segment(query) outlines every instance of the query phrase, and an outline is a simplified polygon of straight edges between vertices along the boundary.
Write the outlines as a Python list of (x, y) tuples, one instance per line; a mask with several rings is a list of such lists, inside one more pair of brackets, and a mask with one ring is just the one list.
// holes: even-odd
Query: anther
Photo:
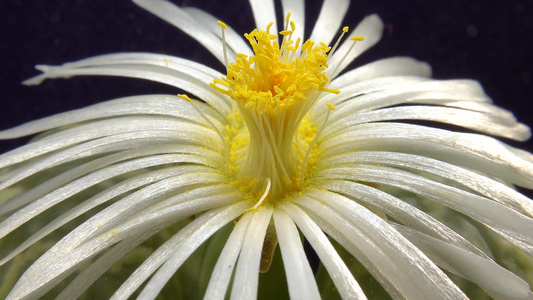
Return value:
[(309, 146), (302, 164), (300, 176), (299, 181), (300, 187), (302, 187), (306, 168), (307, 161), (314, 145), (317, 141), (320, 135), (324, 129), (329, 119), (329, 118), (331, 111), (335, 110), (335, 106), (331, 103), (327, 103), (327, 105), (329, 109), (327, 112), (326, 117), (319, 131), (316, 135), (314, 139), (312, 141)]

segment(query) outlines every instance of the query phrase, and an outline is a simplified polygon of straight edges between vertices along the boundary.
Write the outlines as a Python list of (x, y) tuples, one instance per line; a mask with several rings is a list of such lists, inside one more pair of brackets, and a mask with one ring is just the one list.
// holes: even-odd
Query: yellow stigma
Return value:
[(211, 86), (218, 91), (229, 96), (235, 101), (238, 112), (227, 119), (231, 125), (227, 128), (230, 135), (230, 175), (238, 184), (264, 203), (272, 203), (290, 193), (300, 190), (306, 184), (299, 178), (306, 172), (311, 170), (315, 160), (307, 157), (317, 156), (310, 153), (312, 142), (318, 131), (316, 126), (305, 118), (306, 114), (316, 102), (322, 92), (337, 93), (340, 91), (326, 88), (329, 81), (326, 72), (329, 47), (323, 43), (317, 44), (309, 40), (300, 45), (300, 39), (292, 40), (295, 25), (287, 14), (285, 29), (280, 32), (281, 46), (278, 42), (278, 35), (269, 33), (272, 23), (268, 25), (265, 31), (256, 29), (245, 35), (255, 54), (249, 57), (243, 54), (237, 54), (236, 62), (227, 65), (227, 76), (213, 81)]

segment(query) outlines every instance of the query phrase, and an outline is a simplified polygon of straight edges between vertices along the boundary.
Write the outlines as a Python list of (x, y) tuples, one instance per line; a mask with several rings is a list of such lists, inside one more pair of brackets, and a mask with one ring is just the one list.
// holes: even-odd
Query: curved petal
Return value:
[(258, 278), (262, 247), (268, 225), (272, 216), (273, 210), (270, 208), (260, 208), (253, 216), (246, 231), (245, 240), (242, 247), (235, 273), (231, 294), (231, 299), (255, 299), (257, 296), (258, 282)]
[(383, 77), (400, 76), (412, 76), (428, 78), (431, 77), (432, 72), (430, 64), (408, 57), (392, 57), (378, 60), (356, 68), (345, 73), (333, 79), (328, 86), (340, 90), (355, 83), (373, 79), (378, 79)]
[(480, 196), (408, 172), (392, 168), (379, 166), (358, 165), (350, 168), (333, 168), (319, 173), (318, 177), (343, 179), (377, 183), (393, 186), (412, 192), (423, 197), (427, 197), (466, 215), (494, 229), (509, 241), (526, 252), (533, 256), (533, 219), (501, 204)]
[(309, 39), (315, 42), (320, 43), (330, 44), (334, 36), (340, 33), (339, 29), (350, 4), (350, 0), (324, 0), (319, 16), (314, 26), (313, 31)]
[(255, 20), (256, 28), (259, 30), (266, 30), (269, 23), (273, 22), (271, 29), (271, 33), (276, 34), (278, 33), (277, 21), (274, 4), (274, 0), (249, 0), (250, 5), (252, 9), (253, 15)]
[(333, 246), (317, 224), (304, 212), (300, 208), (293, 204), (288, 202), (283, 202), (282, 207), (290, 216), (298, 226), (319, 257), (321, 262), (327, 270), (340, 294), (343, 299), (367, 299), (361, 288)]
[[(322, 228), (336, 239), (340, 232), (346, 239), (337, 240), (358, 259), (362, 262), (373, 275), (381, 280), (382, 285), (394, 296), (410, 299), (426, 298), (437, 299), (466, 299), (466, 297), (451, 280), (414, 246), (389, 225), (365, 208), (339, 195), (329, 192), (323, 192), (323, 196), (320, 200), (308, 197), (295, 197), (295, 203), (316, 215), (320, 215), (323, 220), (317, 219), (321, 224), (327, 223), (330, 225)], [(334, 228), (335, 232), (328, 232), (330, 228)], [(349, 239), (349, 244), (344, 243)], [(408, 272), (409, 276), (404, 275)], [(324, 203), (328, 203), (331, 207)]]
[(224, 63), (224, 57), (221, 39), (210, 31), (180, 7), (166, 0), (133, 0), (134, 3), (176, 27), (196, 40), (208, 50), (222, 63)]
[[(225, 225), (243, 213), (251, 205), (245, 201), (241, 201), (228, 207), (221, 211), (211, 218), (199, 224), (198, 228), (178, 244), (170, 243), (169, 248), (169, 255), (164, 262), (147, 283), (138, 297), (138, 299), (155, 299), (161, 290), (170, 278), (187, 258), (204, 242), (213, 234)], [(156, 257), (160, 260), (161, 256), (159, 253)]]
[[(232, 52), (228, 52), (228, 58), (229, 62), (234, 62), (236, 53), (241, 53), (249, 56), (253, 56), (254, 54), (249, 45), (245, 41), (242, 37), (242, 35), (236, 32), (226, 23), (227, 27), (224, 32), (226, 44)], [(198, 21), (202, 23), (204, 27), (208, 29), (214, 34), (218, 36), (221, 40), (221, 47), (222, 45), (222, 35), (220, 26), (217, 23), (218, 19), (202, 10), (192, 7), (186, 7), (182, 9), (185, 11)]]
[(206, 299), (225, 299), (226, 292), (239, 254), (243, 245), (245, 234), (253, 214), (252, 212), (247, 212), (240, 218), (229, 237), (218, 259), (213, 271), (207, 288), (204, 297)]
[(423, 155), (482, 172), (498, 178), (503, 178), (507, 182), (533, 189), (533, 155), (524, 151), (513, 148), (501, 142), (489, 137), (477, 134), (457, 133), (451, 131), (416, 125), (397, 123), (387, 123), (383, 122), (374, 124), (361, 124), (348, 133), (329, 136), (325, 136), (321, 146), (324, 151), (323, 155), (328, 156), (349, 152), (354, 149), (363, 150), (383, 150)]
[(209, 141), (219, 141), (220, 138), (214, 129), (201, 125), (185, 122), (175, 119), (155, 116), (147, 117), (128, 116), (124, 117), (100, 120), (66, 129), (58, 132), (52, 133), (32, 143), (25, 145), (6, 153), (0, 155), (0, 168), (22, 162), (41, 155), (66, 147), (72, 146), (79, 143), (99, 138), (123, 133), (134, 132), (140, 132), (149, 130), (168, 131), (173, 131), (177, 133), (177, 140), (189, 140), (193, 143), (211, 148), (216, 147), (223, 147), (218, 142), (214, 143)]
[(196, 96), (215, 108), (219, 112), (226, 115), (230, 109), (232, 101), (224, 95), (215, 92), (209, 85), (216, 78), (223, 77), (220, 73), (213, 71), (207, 72), (205, 66), (200, 67), (194, 63), (183, 59), (169, 56), (158, 56), (142, 53), (136, 55), (133, 53), (124, 53), (120, 54), (110, 54), (57, 66), (37, 65), (36, 68), (44, 73), (29, 79), (23, 83), (29, 85), (38, 84), (46, 79), (55, 78), (66, 78), (74, 76), (86, 75), (117, 76), (144, 79), (154, 81), (173, 86)]
[(451, 164), (422, 156), (403, 153), (376, 151), (358, 151), (358, 152), (342, 154), (333, 157), (329, 157), (319, 162), (317, 169), (326, 167), (330, 168), (340, 166), (356, 165), (360, 164), (371, 165), (375, 164), (403, 168), (408, 168), (421, 173), (433, 174), (452, 181), (469, 188), (479, 193), (484, 196), (516, 210), (528, 216), (533, 217), (533, 201), (510, 187), (502, 183), (485, 176)]
[(349, 131), (353, 125), (375, 122), (402, 120), (418, 120), (439, 122), (462, 127), (495, 136), (503, 137), (520, 141), (525, 141), (531, 137), (531, 132), (528, 126), (517, 122), (514, 117), (503, 118), (498, 116), (489, 115), (484, 113), (449, 107), (427, 106), (418, 106), (413, 105), (397, 107), (387, 108), (354, 114), (345, 118), (338, 118), (334, 121), (328, 124), (328, 128), (324, 131), (324, 135), (339, 131)]
[[(133, 115), (150, 115), (167, 116), (200, 124), (205, 121), (192, 106), (186, 100), (176, 96), (168, 95), (142, 95), (115, 99), (92, 105), (83, 108), (61, 113), (40, 119), (28, 122), (6, 130), (0, 131), (0, 139), (11, 139), (29, 135), (60, 127), (93, 120), (113, 117)], [(210, 121), (221, 128), (225, 125), (226, 121), (219, 116), (211, 107), (196, 101), (196, 106)]]
[[(328, 62), (330, 66), (326, 72), (328, 78), (334, 78), (351, 63), (354, 59), (377, 43), (382, 37), (384, 25), (380, 18), (374, 14), (364, 18), (350, 34), (350, 38), (348, 38), (339, 46)], [(349, 39), (354, 36), (364, 36), (366, 40), (357, 43), (353, 48), (355, 42)]]
[(513, 273), (507, 270), (491, 260), (480, 257), (472, 253), (448, 243), (433, 238), (406, 227), (395, 225), (394, 227), (427, 255), (433, 261), (439, 266), (472, 282), (477, 284), (487, 292), (493, 299), (508, 300), (529, 299), (532, 295), (529, 284)]

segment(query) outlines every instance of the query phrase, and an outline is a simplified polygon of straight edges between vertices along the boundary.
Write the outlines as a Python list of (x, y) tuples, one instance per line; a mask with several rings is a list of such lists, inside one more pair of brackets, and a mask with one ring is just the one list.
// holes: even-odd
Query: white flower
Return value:
[[(137, 292), (140, 299), (154, 299), (189, 258), (213, 235), (217, 259), (205, 291), (205, 299), (223, 299), (227, 292), (235, 299), (252, 299), (257, 297), (259, 272), (268, 270), (279, 242), (289, 293), (293, 299), (320, 299), (319, 289), (300, 238), (300, 231), (313, 248), (342, 298), (363, 300), (373, 292), (357, 282), (352, 263), (341, 258), (344, 250), (357, 259), (392, 297), (414, 299), (466, 299), (459, 276), (477, 285), (494, 299), (532, 299), (531, 286), (518, 276), (530, 276), (533, 251), (533, 202), (516, 191), (511, 185), (533, 188), (533, 156), (483, 134), (523, 141), (530, 137), (530, 128), (516, 121), (512, 114), (493, 105), (477, 82), (468, 80), (432, 81), (428, 64), (400, 57), (381, 60), (341, 74), (348, 64), (379, 40), (384, 26), (375, 14), (366, 18), (336, 47), (334, 42), (349, 1), (325, 0), (309, 42), (303, 43), (304, 1), (281, 0), (286, 23), (281, 31), (277, 27), (273, 1), (250, 0), (258, 30), (245, 35), (253, 51), (237, 33), (201, 10), (180, 8), (164, 0), (135, 0), (137, 4), (191, 35), (225, 64), (229, 63), (226, 76), (199, 63), (171, 56), (143, 53), (122, 53), (99, 56), (58, 66), (37, 66), (43, 73), (25, 82), (36, 85), (45, 79), (83, 75), (124, 76), (152, 80), (171, 85), (200, 100), (184, 95), (146, 95), (117, 99), (28, 123), (0, 132), (1, 140), (45, 132), (30, 143), (0, 156), (0, 240), (4, 254), (0, 261), (4, 289), (11, 289), (7, 299), (20, 299), (59, 294), (60, 299), (74, 299), (90, 288), (107, 296), (106, 289), (93, 283), (107, 274), (120, 273), (125, 280), (112, 296), (122, 300)], [(463, 127), (482, 134), (465, 133), (419, 125), (411, 121), (431, 121)], [(515, 263), (510, 272), (502, 266), (507, 259)], [(280, 31), (280, 44), (272, 34)], [(20, 277), (11, 290), (12, 279)], [(131, 271), (127, 267), (141, 260)]]

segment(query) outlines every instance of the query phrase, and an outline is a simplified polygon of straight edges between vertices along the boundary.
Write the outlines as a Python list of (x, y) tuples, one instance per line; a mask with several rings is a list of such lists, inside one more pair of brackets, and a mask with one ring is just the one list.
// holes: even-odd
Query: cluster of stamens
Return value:
[[(279, 33), (282, 38), (281, 46), (278, 42), (278, 35), (269, 33), (273, 23), (268, 25), (265, 31), (255, 29), (245, 36), (254, 51), (254, 56), (237, 54), (236, 61), (227, 65), (227, 76), (216, 80), (210, 85), (217, 91), (228, 96), (235, 101), (237, 110), (228, 120), (230, 124), (227, 128), (224, 139), (228, 150), (227, 171), (229, 176), (240, 188), (258, 201), (256, 207), (264, 203), (273, 203), (278, 199), (303, 188), (314, 164), (317, 151), (315, 146), (321, 131), (315, 124), (306, 119), (306, 115), (317, 101), (322, 92), (337, 93), (340, 91), (326, 88), (329, 81), (326, 72), (329, 57), (332, 49), (323, 43), (317, 44), (309, 40), (300, 45), (300, 38), (292, 39), (295, 27), (288, 14), (285, 29)], [(224, 39), (225, 24), (219, 21)], [(227, 55), (224, 49), (225, 58), (227, 63)], [(333, 105), (327, 104), (332, 111)], [(348, 30), (345, 26), (343, 34)]]

